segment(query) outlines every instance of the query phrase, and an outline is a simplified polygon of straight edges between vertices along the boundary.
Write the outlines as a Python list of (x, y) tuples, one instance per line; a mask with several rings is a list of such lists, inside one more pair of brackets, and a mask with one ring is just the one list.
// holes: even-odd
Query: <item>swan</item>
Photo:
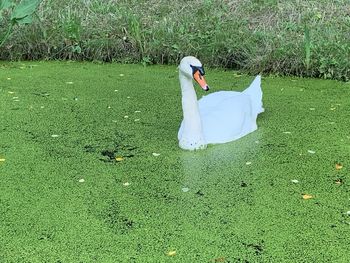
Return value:
[(179, 147), (186, 150), (194, 150), (206, 148), (207, 144), (216, 144), (229, 142), (240, 138), (256, 130), (257, 126), (256, 121), (258, 114), (264, 111), (262, 103), (261, 76), (259, 74), (247, 89), (242, 92), (228, 91), (220, 91), (204, 96), (198, 101), (193, 84), (194, 79), (204, 91), (208, 91), (209, 88), (204, 77), (205, 72), (201, 62), (196, 58), (192, 56), (187, 56), (182, 59), (179, 66), (179, 78), (182, 96), (182, 101), (183, 119), (178, 133)]

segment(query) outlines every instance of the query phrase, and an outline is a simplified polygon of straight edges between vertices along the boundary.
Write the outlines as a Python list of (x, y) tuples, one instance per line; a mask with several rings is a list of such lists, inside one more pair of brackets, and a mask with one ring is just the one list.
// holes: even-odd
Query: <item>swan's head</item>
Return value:
[(183, 74), (187, 77), (193, 79), (200, 85), (203, 90), (207, 91), (209, 90), (209, 86), (208, 86), (204, 77), (205, 73), (204, 69), (201, 62), (196, 58), (192, 56), (187, 56), (182, 59), (180, 63), (179, 68), (180, 72)]

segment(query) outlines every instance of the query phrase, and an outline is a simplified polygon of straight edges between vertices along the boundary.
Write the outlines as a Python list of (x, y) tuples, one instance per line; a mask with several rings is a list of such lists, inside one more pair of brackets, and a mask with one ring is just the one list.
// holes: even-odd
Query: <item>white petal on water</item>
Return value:
[(56, 138), (60, 136), (61, 135), (54, 134), (50, 136), (53, 138)]
[(288, 131), (286, 131), (282, 133), (286, 134), (290, 134), (292, 133)]
[(190, 189), (187, 187), (183, 187), (182, 190), (184, 192), (188, 192)]
[(152, 153), (152, 155), (156, 157), (161, 155), (158, 153)]
[(299, 183), (299, 181), (295, 179), (292, 179), (291, 182), (294, 183)]
[(123, 186), (129, 186), (131, 184), (129, 182), (125, 182), (124, 184), (123, 182)]
[(86, 181), (82, 178), (83, 179), (79, 179), (79, 182), (82, 183)]
[(245, 163), (247, 164), (245, 165), (251, 165), (253, 163), (249, 161)]
[(308, 150), (308, 153), (313, 154), (315, 154), (315, 151), (313, 150)]

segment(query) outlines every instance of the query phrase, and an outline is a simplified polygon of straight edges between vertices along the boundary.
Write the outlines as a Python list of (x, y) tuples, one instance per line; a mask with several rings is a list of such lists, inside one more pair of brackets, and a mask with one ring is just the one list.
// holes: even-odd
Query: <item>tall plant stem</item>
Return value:
[(0, 47), (2, 46), (9, 37), (12, 31), (13, 27), (13, 23), (11, 22), (6, 33), (0, 43)]

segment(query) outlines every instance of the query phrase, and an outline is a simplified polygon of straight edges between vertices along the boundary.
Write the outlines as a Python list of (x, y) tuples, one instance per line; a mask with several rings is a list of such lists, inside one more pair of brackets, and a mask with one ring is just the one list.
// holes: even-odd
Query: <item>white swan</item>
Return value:
[(209, 88), (204, 78), (205, 73), (201, 63), (198, 59), (192, 56), (182, 58), (179, 67), (179, 77), (182, 94), (183, 119), (178, 134), (179, 145), (182, 149), (193, 150), (206, 148), (206, 144), (211, 144), (224, 143), (238, 139), (256, 130), (257, 128), (256, 120), (258, 114), (264, 111), (262, 104), (261, 78), (259, 74), (249, 87), (242, 92), (226, 91), (215, 92), (203, 97), (197, 103), (197, 98), (193, 84), (193, 78), (206, 92)]

